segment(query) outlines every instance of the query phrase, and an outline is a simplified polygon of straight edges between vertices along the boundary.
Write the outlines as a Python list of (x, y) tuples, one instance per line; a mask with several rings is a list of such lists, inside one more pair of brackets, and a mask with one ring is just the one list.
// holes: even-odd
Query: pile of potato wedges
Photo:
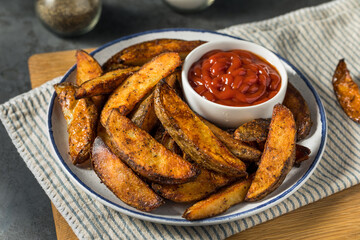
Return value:
[(79, 165), (89, 162), (101, 181), (123, 202), (142, 211), (151, 211), (166, 203), (164, 199), (176, 202), (189, 202), (193, 204), (182, 214), (184, 218), (192, 221), (211, 217), (223, 213), (232, 206), (244, 201), (256, 201), (264, 198), (281, 184), (292, 167), (309, 158), (310, 150), (296, 142), (307, 137), (310, 132), (312, 123), (309, 109), (306, 102), (299, 92), (290, 83), (284, 102), (274, 106), (272, 119), (255, 119), (235, 129), (221, 129), (192, 111), (183, 99), (180, 86), (182, 62), (188, 53), (204, 42), (172, 39), (158, 39), (130, 46), (118, 52), (102, 66), (93, 57), (81, 50), (77, 51), (77, 74), (75, 83), (61, 83), (54, 85), (55, 90), (66, 121), (69, 138), (69, 154), (73, 164)]

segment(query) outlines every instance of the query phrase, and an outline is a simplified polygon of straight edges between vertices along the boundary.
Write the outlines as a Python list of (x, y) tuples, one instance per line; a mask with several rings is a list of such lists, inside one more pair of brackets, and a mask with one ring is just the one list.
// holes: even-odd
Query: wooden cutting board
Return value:
[[(360, 239), (360, 184), (355, 186), (314, 203), (305, 206), (279, 217), (232, 236), (228, 240), (253, 239), (257, 240), (264, 239)], [(75, 50), (32, 55), (28, 61), (31, 83), (33, 88), (39, 86), (47, 81), (64, 74), (75, 62)], [(72, 240), (77, 238), (65, 220), (52, 204), (54, 221), (58, 240)]]

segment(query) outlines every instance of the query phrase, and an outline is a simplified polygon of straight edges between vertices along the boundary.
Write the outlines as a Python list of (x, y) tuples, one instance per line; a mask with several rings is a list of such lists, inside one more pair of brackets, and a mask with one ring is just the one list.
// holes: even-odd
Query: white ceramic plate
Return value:
[[(307, 79), (285, 59), (282, 59), (288, 72), (289, 80), (302, 94), (307, 101), (310, 108), (312, 118), (314, 123), (310, 134), (307, 139), (303, 140), (301, 144), (311, 149), (310, 159), (302, 163), (301, 167), (292, 169), (280, 187), (261, 201), (250, 203), (242, 203), (232, 207), (224, 213), (215, 217), (203, 220), (191, 222), (180, 217), (189, 204), (180, 204), (169, 202), (150, 213), (142, 212), (125, 204), (120, 200), (103, 184), (92, 170), (78, 168), (72, 164), (68, 154), (68, 136), (66, 130), (66, 124), (55, 94), (52, 97), (48, 113), (48, 119), (49, 137), (54, 151), (64, 170), (73, 182), (74, 182), (89, 195), (106, 205), (122, 213), (144, 220), (165, 224), (194, 226), (216, 224), (232, 221), (256, 214), (267, 209), (284, 200), (297, 190), (310, 176), (318, 165), (325, 147), (327, 132), (327, 126), (324, 108), (318, 95)], [(102, 64), (115, 53), (124, 48), (137, 43), (154, 39), (165, 38), (174, 38), (188, 40), (203, 40), (207, 41), (224, 40), (235, 37), (208, 31), (184, 29), (165, 29), (146, 32), (124, 37), (104, 45), (93, 52), (92, 55)], [(74, 65), (66, 74), (61, 82), (67, 81), (74, 82), (76, 74), (76, 68)]]

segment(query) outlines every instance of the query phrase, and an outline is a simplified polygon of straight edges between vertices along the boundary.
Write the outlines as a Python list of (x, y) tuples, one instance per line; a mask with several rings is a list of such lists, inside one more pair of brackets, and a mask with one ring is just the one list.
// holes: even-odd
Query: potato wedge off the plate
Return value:
[(344, 59), (341, 59), (338, 64), (334, 73), (332, 81), (335, 94), (337, 98), (339, 103), (346, 114), (349, 118), (358, 123), (360, 123), (360, 93), (359, 88), (353, 80), (347, 67)]
[(113, 108), (119, 109), (120, 113), (126, 116), (144, 96), (151, 91), (152, 88), (163, 78), (171, 74), (181, 63), (180, 56), (176, 53), (164, 53), (159, 55), (146, 64), (137, 72), (130, 77), (122, 84), (111, 94), (104, 107), (101, 113), (101, 122), (105, 127), (108, 116)]
[(156, 86), (154, 99), (155, 111), (157, 116), (167, 131), (185, 153), (189, 154), (192, 159), (200, 166), (204, 168), (228, 175), (238, 177), (247, 175), (246, 170), (246, 165), (239, 159), (234, 156), (199, 118), (192, 111), (186, 103), (182, 101), (180, 97), (176, 93), (167, 83), (163, 82)]
[(269, 132), (265, 145), (264, 151), (260, 160), (260, 163), (246, 197), (246, 201), (256, 201), (262, 199), (277, 188), (281, 184), (292, 167), (294, 163), (295, 159), (296, 131), (296, 124), (293, 115), (290, 110), (281, 104), (278, 104), (274, 106), (272, 118), (270, 125)]
[(69, 145), (69, 153), (71, 157), (73, 164), (79, 164), (84, 162), (90, 158), (91, 147), (96, 135), (96, 130), (98, 115), (97, 108), (93, 102), (89, 99), (82, 99), (76, 100), (74, 95), (75, 93), (75, 86), (70, 83), (62, 83), (54, 85), (54, 87), (56, 92), (67, 124), (67, 130), (69, 135), (68, 139)]
[(113, 153), (110, 150), (105, 144), (100, 137), (97, 137), (94, 142), (92, 149), (92, 155), (91, 162), (94, 170), (103, 183), (120, 199), (127, 204), (142, 211), (151, 211), (164, 203), (163, 199), (160, 197), (143, 181), (124, 163)]
[(198, 169), (194, 166), (176, 154), (167, 149), (153, 138), (145, 131), (139, 128), (126, 117), (121, 115), (117, 109), (114, 109), (110, 114), (107, 122), (105, 126), (107, 133), (110, 137), (115, 149), (115, 154), (121, 158), (125, 162), (138, 174), (152, 181), (157, 182), (171, 184), (175, 184), (188, 182), (195, 178), (198, 173)]

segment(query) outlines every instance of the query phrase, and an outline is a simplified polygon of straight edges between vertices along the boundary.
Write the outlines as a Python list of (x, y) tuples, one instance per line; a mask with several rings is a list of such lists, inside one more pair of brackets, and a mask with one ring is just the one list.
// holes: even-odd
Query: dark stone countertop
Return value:
[[(2, 1), (0, 9), (0, 54), (0, 103), (3, 103), (9, 99), (30, 90), (30, 85), (27, 61), (31, 55), (39, 53), (100, 46), (105, 43), (123, 36), (143, 31), (164, 28), (194, 28), (212, 30), (224, 28), (232, 25), (268, 19), (300, 8), (318, 5), (329, 0), (255, 0), (250, 1), (238, 0), (218, 0), (210, 7), (202, 12), (183, 14), (175, 12), (160, 0), (153, 1), (139, 0), (135, 1), (127, 0), (103, 0), (103, 11), (99, 22), (93, 31), (80, 37), (74, 38), (61, 38), (48, 31), (35, 16), (34, 1), (11, 0), (13, 1)], [(16, 150), (2, 124), (0, 124), (0, 137), (1, 141), (0, 156), (0, 218), (0, 239), (55, 239), (56, 236), (49, 199), (26, 166)]]

